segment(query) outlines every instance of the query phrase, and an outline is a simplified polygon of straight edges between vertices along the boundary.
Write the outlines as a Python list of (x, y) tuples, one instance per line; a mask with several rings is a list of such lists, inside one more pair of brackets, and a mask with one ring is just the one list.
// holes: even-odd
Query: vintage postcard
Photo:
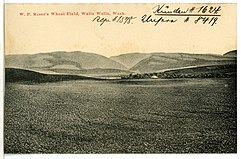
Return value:
[(5, 4), (5, 52), (5, 85), (4, 108), (4, 154), (129, 154), (204, 153), (237, 153), (237, 11), (235, 3), (156, 3), (150, 4), (134, 3), (126, 4), (108, 3), (94, 4)]

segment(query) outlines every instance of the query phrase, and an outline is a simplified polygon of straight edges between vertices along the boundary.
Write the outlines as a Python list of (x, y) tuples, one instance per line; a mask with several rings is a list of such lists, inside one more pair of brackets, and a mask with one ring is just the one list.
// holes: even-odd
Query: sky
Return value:
[[(198, 17), (192, 16), (187, 23), (183, 23), (186, 17), (170, 17), (164, 16), (163, 19), (177, 19), (176, 23), (167, 23), (161, 22), (154, 26), (154, 23), (141, 22), (143, 15), (152, 15), (152, 18), (160, 19), (160, 16), (154, 16), (153, 9), (157, 4), (5, 4), (5, 54), (31, 54), (58, 51), (82, 51), (100, 54), (108, 57), (126, 53), (139, 52), (139, 53), (162, 52), (170, 52), (203, 53), (222, 54), (231, 50), (237, 49), (237, 27), (236, 4), (165, 4), (163, 11), (172, 11), (179, 7), (184, 10), (195, 7), (195, 14), (202, 6), (217, 7), (221, 5), (221, 10), (217, 13), (222, 16), (216, 16), (219, 20), (212, 26), (207, 21), (204, 25), (200, 20), (196, 25), (194, 22)], [(118, 15), (118, 18), (121, 16), (126, 17), (137, 17), (131, 21), (130, 24), (123, 24), (112, 20), (117, 15), (113, 15), (113, 12), (123, 13), (126, 15)], [(93, 19), (97, 16), (97, 12), (107, 12), (111, 15), (101, 15), (100, 18), (106, 18), (112, 22), (107, 22), (100, 26), (101, 23)], [(82, 12), (91, 12), (95, 15), (81, 15)], [(63, 13), (65, 15), (51, 15), (51, 12)], [(78, 11), (79, 15), (67, 15), (67, 12), (73, 13)], [(34, 16), (35, 13), (42, 13), (38, 16)], [(20, 15), (21, 12), (25, 15)], [(164, 4), (159, 4), (161, 6)]]

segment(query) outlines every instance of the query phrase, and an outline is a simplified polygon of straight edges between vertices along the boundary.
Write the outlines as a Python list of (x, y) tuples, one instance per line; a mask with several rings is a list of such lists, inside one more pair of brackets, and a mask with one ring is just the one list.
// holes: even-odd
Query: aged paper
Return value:
[(9, 154), (86, 154), (94, 153), (101, 154), (135, 154), (196, 153), (237, 153), (237, 23), (237, 15), (236, 3), (198, 3), (194, 4), (174, 3), (136, 4), (131, 4), (5, 4), (5, 83), (4, 124), (4, 153)]

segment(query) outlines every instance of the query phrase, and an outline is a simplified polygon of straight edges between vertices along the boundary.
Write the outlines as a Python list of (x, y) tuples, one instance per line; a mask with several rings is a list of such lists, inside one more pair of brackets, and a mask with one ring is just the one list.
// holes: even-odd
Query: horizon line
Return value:
[(78, 50), (72, 51), (65, 51), (61, 50), (53, 51), (44, 52), (32, 53), (7, 53), (9, 54), (4, 53), (4, 56), (15, 55), (30, 55), (45, 54), (59, 52), (64, 52), (69, 53), (80, 52), (85, 53), (94, 54), (102, 56), (109, 58), (111, 57), (123, 55), (130, 54), (153, 54), (158, 53), (175, 54), (194, 54), (203, 55), (201, 54), (206, 55), (204, 54), (209, 55), (224, 55), (226, 53), (233, 51), (237, 51), (237, 49), (231, 49), (231, 50), (221, 53), (206, 53), (202, 52), (204, 53), (192, 52), (167, 52), (161, 51), (145, 52), (133, 52), (119, 53), (116, 55), (108, 56), (101, 54), (93, 52), (82, 51)]

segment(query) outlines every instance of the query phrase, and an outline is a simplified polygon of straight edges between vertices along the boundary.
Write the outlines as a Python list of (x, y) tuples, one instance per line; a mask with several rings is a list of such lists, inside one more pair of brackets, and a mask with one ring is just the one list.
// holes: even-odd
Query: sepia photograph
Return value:
[(4, 63), (5, 67), (4, 104), (4, 154), (205, 154), (237, 154), (237, 4), (233, 3), (96, 3), (52, 4), (10, 3), (4, 5)]

